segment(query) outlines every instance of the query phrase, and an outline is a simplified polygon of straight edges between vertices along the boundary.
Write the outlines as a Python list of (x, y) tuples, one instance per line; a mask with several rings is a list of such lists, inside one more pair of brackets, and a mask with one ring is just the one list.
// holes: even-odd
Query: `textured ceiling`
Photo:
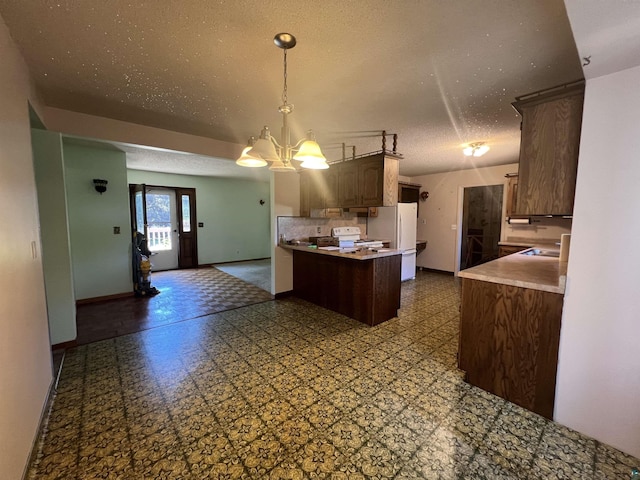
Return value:
[[(264, 124), (277, 135), (282, 121), (277, 109), (282, 102), (282, 51), (272, 44), (274, 34), (284, 31), (296, 35), (299, 44), (288, 53), (288, 100), (296, 106), (290, 118), (293, 139), (300, 139), (312, 127), (328, 159), (341, 158), (340, 144), (355, 145), (359, 154), (380, 149), (380, 130), (398, 134), (398, 151), (404, 155), (399, 172), (406, 176), (515, 162), (519, 155), (519, 119), (511, 105), (515, 97), (584, 77), (563, 3), (558, 0), (515, 1), (511, 0), (379, 0), (213, 1), (133, 0), (89, 1), (0, 0), (0, 13), (26, 60), (45, 103), (51, 106), (244, 144), (249, 136), (258, 134)], [(461, 154), (462, 144), (485, 140), (492, 149), (483, 157), (470, 161)]]

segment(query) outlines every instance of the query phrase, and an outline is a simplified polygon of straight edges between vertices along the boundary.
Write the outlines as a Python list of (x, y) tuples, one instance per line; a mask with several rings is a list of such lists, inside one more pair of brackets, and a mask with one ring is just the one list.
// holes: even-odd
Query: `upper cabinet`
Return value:
[(584, 96), (584, 82), (579, 82), (547, 91), (520, 97), (512, 104), (522, 116), (522, 128), (515, 214), (522, 215), (572, 215), (575, 189)]
[(388, 154), (380, 153), (332, 165), (328, 170), (316, 171), (300, 171), (300, 192), (301, 216), (309, 216), (311, 210), (338, 207), (342, 208), (388, 206), (396, 205), (398, 201), (398, 173), (399, 167), (398, 158)]
[(518, 174), (507, 174), (507, 191), (506, 208), (505, 212), (507, 217), (511, 217), (517, 214), (517, 203), (518, 181)]
[(338, 193), (340, 208), (356, 207), (392, 206), (398, 203), (398, 172), (399, 166), (398, 159), (381, 153), (349, 161), (340, 165), (339, 186)]

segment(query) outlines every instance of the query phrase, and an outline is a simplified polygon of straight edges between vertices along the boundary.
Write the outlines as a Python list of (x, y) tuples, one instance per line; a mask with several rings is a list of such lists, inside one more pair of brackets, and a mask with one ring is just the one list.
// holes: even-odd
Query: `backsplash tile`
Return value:
[(354, 214), (344, 213), (342, 217), (336, 218), (317, 218), (299, 217), (281, 216), (277, 217), (277, 239), (284, 233), (286, 240), (294, 240), (307, 241), (310, 236), (331, 236), (331, 231), (333, 227), (352, 226), (358, 226), (366, 233), (366, 217), (358, 217)]

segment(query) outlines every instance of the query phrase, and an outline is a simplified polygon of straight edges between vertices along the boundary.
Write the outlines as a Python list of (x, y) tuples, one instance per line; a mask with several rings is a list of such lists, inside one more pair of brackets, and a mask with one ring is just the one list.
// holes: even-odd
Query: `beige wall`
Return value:
[(186, 152), (228, 159), (234, 159), (240, 156), (242, 149), (247, 145), (242, 145), (152, 127), (50, 107), (44, 107), (43, 112), (43, 119), (48, 129), (66, 134), (87, 138), (120, 142), (129, 144), (149, 146), (182, 152)]
[(55, 345), (75, 340), (77, 335), (76, 322), (76, 309), (70, 247), (70, 239), (67, 202), (65, 187), (62, 138), (60, 134), (35, 128), (31, 130), (35, 172), (39, 205), (42, 249), (42, 256), (49, 323), (50, 344)]
[(515, 163), (507, 165), (420, 176), (411, 178), (411, 183), (422, 184), (421, 191), (429, 191), (429, 197), (426, 201), (420, 203), (417, 238), (428, 242), (426, 250), (420, 253), (417, 258), (417, 266), (450, 272), (456, 271), (459, 248), (459, 227), (462, 204), (461, 192), (466, 187), (503, 184), (506, 192), (506, 181), (505, 174), (517, 172), (519, 166)]
[(31, 91), (27, 67), (10, 37), (4, 22), (0, 16), (0, 56), (2, 63), (0, 70), (0, 203), (0, 304), (0, 408), (0, 477), (8, 479), (20, 479), (25, 469), (52, 379), (51, 358), (45, 301), (36, 189), (31, 149), (28, 101), (35, 102), (34, 107), (39, 110), (37, 100)]
[(638, 273), (640, 269), (640, 251), (637, 247), (640, 230), (638, 215), (640, 208), (640, 163), (635, 152), (640, 150), (640, 123), (637, 117), (640, 101), (637, 87), (640, 82), (640, 67), (587, 81), (582, 129), (571, 245), (560, 344), (555, 417), (557, 421), (640, 458), (640, 303)]
[(271, 261), (272, 295), (293, 290), (293, 253), (277, 246), (278, 241), (277, 237), (278, 233), (277, 216), (298, 216), (300, 209), (300, 178), (298, 174), (292, 173), (271, 173), (271, 180)]

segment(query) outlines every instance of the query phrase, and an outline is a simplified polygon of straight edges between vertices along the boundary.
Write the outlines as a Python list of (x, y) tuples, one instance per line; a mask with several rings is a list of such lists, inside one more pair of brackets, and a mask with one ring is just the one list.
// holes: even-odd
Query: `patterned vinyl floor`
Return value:
[(456, 366), (459, 290), (452, 276), (419, 272), (415, 281), (403, 283), (400, 316), (373, 328), (294, 298), (268, 301), (74, 348), (67, 352), (58, 387), (28, 478), (41, 480), (62, 479), (337, 479), (627, 479), (638, 460), (464, 383)]

